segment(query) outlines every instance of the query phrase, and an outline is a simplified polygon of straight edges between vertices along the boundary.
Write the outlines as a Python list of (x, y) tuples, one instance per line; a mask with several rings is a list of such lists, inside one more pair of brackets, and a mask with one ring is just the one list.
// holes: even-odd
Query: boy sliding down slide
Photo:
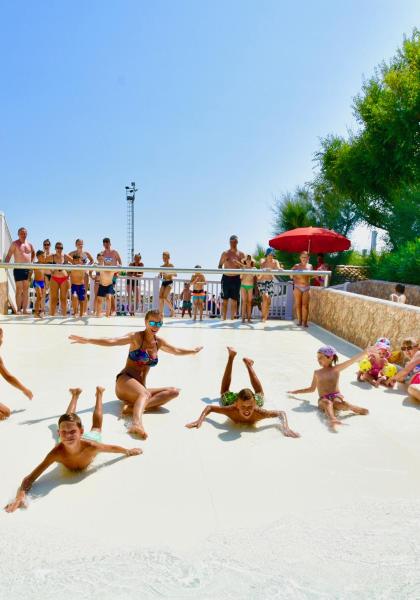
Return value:
[(71, 470), (83, 470), (87, 468), (99, 452), (122, 454), (129, 456), (140, 455), (143, 451), (138, 448), (128, 449), (114, 445), (103, 444), (101, 440), (102, 418), (102, 399), (104, 388), (97, 386), (96, 391), (96, 402), (92, 420), (92, 427), (90, 432), (85, 433), (80, 419), (75, 413), (78, 399), (82, 391), (80, 388), (74, 388), (69, 390), (71, 394), (71, 400), (66, 413), (61, 416), (58, 422), (59, 442), (47, 455), (41, 463), (27, 476), (23, 480), (15, 499), (5, 507), (6, 512), (13, 512), (21, 507), (26, 508), (26, 495), (34, 482), (45, 470), (55, 462), (60, 463)]
[(222, 381), (221, 386), (221, 397), (220, 402), (221, 406), (207, 406), (202, 412), (198, 420), (186, 425), (187, 428), (200, 428), (207, 415), (213, 412), (226, 415), (236, 423), (254, 424), (258, 421), (268, 418), (279, 418), (281, 425), (281, 430), (285, 436), (297, 438), (301, 436), (289, 428), (285, 411), (266, 410), (262, 408), (264, 401), (264, 393), (262, 385), (253, 368), (254, 361), (249, 358), (244, 358), (243, 361), (247, 369), (254, 392), (246, 388), (237, 393), (229, 391), (231, 380), (233, 361), (237, 353), (233, 348), (227, 346), (228, 354), (228, 359)]

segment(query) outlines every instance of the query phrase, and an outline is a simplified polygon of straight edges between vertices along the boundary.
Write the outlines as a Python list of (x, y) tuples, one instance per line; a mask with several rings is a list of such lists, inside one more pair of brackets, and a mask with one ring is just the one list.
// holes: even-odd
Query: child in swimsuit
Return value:
[[(7, 383), (18, 389), (31, 401), (33, 397), (33, 393), (27, 388), (15, 377), (7, 370), (2, 359), (0, 357), (0, 375), (5, 379)], [(10, 408), (0, 402), (0, 420), (7, 419), (11, 414)], [(0, 327), (0, 347), (3, 342), (3, 331)]]
[[(162, 279), (162, 283), (159, 292), (159, 309), (161, 314), (164, 315), (164, 305), (166, 304), (170, 311), (170, 316), (173, 317), (175, 313), (174, 308), (171, 301), (169, 297), (171, 289), (173, 282), (173, 278), (176, 277), (176, 273), (169, 273), (161, 272), (160, 276)], [(161, 267), (171, 267), (175, 266), (170, 262), (170, 255), (168, 251), (164, 251), (162, 255), (163, 259), (163, 263)]]
[[(44, 313), (45, 311), (45, 274), (44, 270), (40, 269), (34, 269), (34, 277), (33, 286), (35, 291), (36, 297), (34, 314), (36, 318), (41, 318), (41, 312)], [(44, 264), (45, 262), (45, 254), (43, 250), (38, 250), (36, 254), (37, 262)]]
[(388, 385), (386, 377), (383, 372), (384, 367), (389, 364), (388, 359), (391, 354), (389, 347), (385, 342), (377, 342), (367, 357), (371, 364), (371, 368), (366, 372), (358, 371), (357, 377), (358, 381), (364, 381), (369, 383), (375, 387), (377, 387), (381, 384)]
[[(98, 289), (95, 301), (95, 317), (102, 317), (102, 305), (104, 298), (106, 301), (106, 318), (111, 316), (112, 305), (111, 300), (115, 293), (113, 285), (114, 271), (97, 271), (96, 274), (98, 276), (99, 282)], [(104, 266), (104, 257), (102, 254), (98, 254), (98, 262), (99, 266)]]
[(289, 428), (286, 415), (284, 411), (266, 410), (262, 408), (264, 401), (264, 393), (262, 385), (253, 368), (253, 360), (244, 357), (243, 361), (248, 371), (253, 391), (247, 388), (242, 389), (237, 393), (230, 391), (231, 378), (233, 362), (237, 352), (231, 347), (227, 347), (228, 353), (228, 359), (221, 385), (221, 393), (220, 406), (207, 406), (202, 412), (199, 418), (195, 421), (186, 425), (187, 428), (200, 428), (207, 415), (211, 413), (219, 413), (227, 416), (236, 423), (253, 424), (263, 419), (270, 418), (279, 418), (281, 429), (285, 436), (297, 438), (300, 435)]
[[(197, 317), (197, 313), (199, 313), (201, 322), (203, 318), (203, 314), (204, 304), (206, 297), (206, 293), (204, 287), (206, 280), (205, 276), (201, 272), (196, 272), (191, 278), (191, 282), (189, 284), (193, 286), (193, 290), (192, 297), (194, 310), (193, 315), (194, 322)], [(201, 269), (201, 265), (197, 265), (193, 268)]]
[(55, 463), (60, 463), (70, 470), (75, 471), (85, 470), (99, 453), (113, 453), (134, 456), (142, 453), (141, 448), (133, 448), (129, 449), (115, 445), (104, 444), (101, 439), (102, 425), (102, 399), (104, 388), (97, 386), (96, 391), (96, 401), (92, 421), (92, 427), (90, 431), (85, 433), (80, 419), (76, 413), (77, 401), (82, 391), (79, 387), (70, 389), (71, 400), (66, 412), (59, 418), (58, 425), (59, 440), (56, 446), (48, 453), (44, 459), (28, 476), (24, 478), (14, 501), (10, 502), (4, 509), (8, 512), (15, 512), (19, 507), (26, 508), (26, 495), (37, 478), (49, 467)]
[[(72, 306), (74, 317), (79, 311), (79, 316), (83, 317), (84, 312), (86, 295), (85, 278), (85, 271), (72, 270), (70, 273)], [(83, 260), (81, 256), (75, 253), (72, 258), (75, 265), (82, 264)]]
[[(242, 322), (245, 322), (246, 318), (251, 323), (252, 304), (253, 292), (254, 284), (256, 280), (256, 275), (248, 274), (240, 274), (241, 284), (241, 302)], [(242, 268), (251, 269), (255, 269), (255, 262), (252, 257), (249, 253), (242, 262), (243, 266)]]
[(180, 298), (182, 302), (182, 308), (181, 317), (183, 318), (186, 310), (191, 318), (192, 314), (191, 310), (192, 306), (191, 297), (191, 293), (188, 282), (186, 282), (185, 281), (183, 290), (181, 294)]
[(344, 400), (343, 396), (339, 390), (339, 380), (340, 372), (361, 358), (366, 352), (366, 350), (357, 354), (350, 359), (340, 364), (337, 364), (338, 358), (337, 352), (335, 348), (331, 346), (323, 346), (318, 350), (317, 355), (318, 362), (321, 368), (313, 372), (313, 379), (310, 387), (289, 391), (288, 394), (297, 394), (310, 393), (317, 390), (319, 395), (318, 406), (326, 415), (331, 429), (335, 431), (336, 425), (342, 425), (342, 421), (337, 418), (335, 411), (350, 411), (356, 414), (363, 415), (369, 414), (367, 409), (352, 405)]
[[(308, 327), (310, 281), (311, 275), (299, 275), (290, 276), (292, 277), (294, 288), (294, 305), (299, 326)], [(296, 264), (291, 268), (293, 270), (313, 271), (313, 267), (309, 262), (309, 252), (303, 251), (300, 255), (300, 263)]]

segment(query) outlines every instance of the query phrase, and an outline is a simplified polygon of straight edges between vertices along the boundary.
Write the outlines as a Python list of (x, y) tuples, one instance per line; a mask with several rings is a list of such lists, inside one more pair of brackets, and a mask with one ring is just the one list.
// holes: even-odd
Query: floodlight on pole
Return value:
[(130, 186), (125, 186), (127, 207), (127, 253), (128, 263), (132, 261), (134, 256), (134, 210), (135, 194), (138, 189), (134, 186), (136, 185), (134, 181), (132, 181)]

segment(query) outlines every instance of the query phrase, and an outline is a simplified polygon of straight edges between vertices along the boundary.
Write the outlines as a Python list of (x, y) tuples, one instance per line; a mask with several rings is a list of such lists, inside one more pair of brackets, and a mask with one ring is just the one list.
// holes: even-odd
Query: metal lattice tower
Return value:
[(127, 209), (127, 254), (128, 264), (133, 260), (134, 254), (134, 212), (135, 192), (139, 190), (135, 186), (135, 182), (133, 181), (130, 186), (125, 186), (126, 193)]

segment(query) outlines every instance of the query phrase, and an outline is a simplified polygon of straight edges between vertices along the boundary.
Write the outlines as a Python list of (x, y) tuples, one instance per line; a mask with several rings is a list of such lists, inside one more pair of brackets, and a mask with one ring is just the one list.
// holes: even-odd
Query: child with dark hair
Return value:
[(213, 412), (226, 415), (236, 423), (254, 424), (263, 419), (277, 417), (280, 421), (282, 431), (285, 436), (297, 438), (300, 435), (289, 428), (285, 411), (267, 410), (263, 409), (264, 399), (264, 393), (262, 385), (253, 368), (254, 361), (249, 358), (244, 358), (243, 361), (247, 369), (253, 389), (245, 388), (236, 393), (230, 390), (233, 361), (237, 353), (232, 347), (227, 347), (228, 353), (228, 358), (221, 384), (221, 391), (220, 406), (207, 406), (202, 412), (199, 418), (195, 421), (186, 425), (187, 428), (200, 428), (207, 415)]
[(390, 295), (390, 300), (399, 303), (406, 303), (405, 288), (406, 287), (402, 284), (397, 283), (395, 286), (395, 292)]
[(142, 454), (141, 448), (133, 448), (129, 449), (114, 445), (103, 444), (101, 439), (102, 421), (102, 399), (104, 388), (97, 386), (96, 391), (96, 401), (92, 421), (91, 431), (85, 433), (81, 420), (76, 413), (77, 402), (82, 390), (78, 388), (70, 388), (71, 400), (66, 412), (59, 418), (58, 425), (59, 440), (57, 445), (50, 451), (44, 459), (28, 476), (24, 478), (14, 501), (10, 502), (4, 509), (8, 512), (13, 512), (21, 507), (26, 507), (26, 495), (34, 482), (48, 467), (55, 463), (59, 463), (71, 470), (85, 470), (100, 452), (123, 454), (130, 456)]
[[(34, 269), (34, 277), (33, 286), (36, 296), (34, 313), (37, 318), (41, 318), (41, 312), (44, 313), (45, 311), (45, 273), (43, 269)], [(45, 263), (45, 254), (43, 250), (38, 250), (36, 253), (37, 263)]]
[(290, 394), (300, 394), (313, 392), (317, 390), (319, 395), (318, 406), (326, 415), (329, 421), (330, 426), (334, 431), (336, 426), (343, 424), (336, 416), (335, 411), (350, 411), (356, 414), (364, 415), (368, 414), (368, 410), (363, 408), (352, 405), (345, 401), (343, 396), (339, 390), (339, 380), (340, 372), (364, 356), (370, 349), (362, 351), (343, 363), (338, 364), (338, 355), (336, 349), (331, 346), (324, 346), (318, 349), (317, 355), (318, 363), (322, 367), (314, 372), (312, 383), (309, 387), (287, 392)]

